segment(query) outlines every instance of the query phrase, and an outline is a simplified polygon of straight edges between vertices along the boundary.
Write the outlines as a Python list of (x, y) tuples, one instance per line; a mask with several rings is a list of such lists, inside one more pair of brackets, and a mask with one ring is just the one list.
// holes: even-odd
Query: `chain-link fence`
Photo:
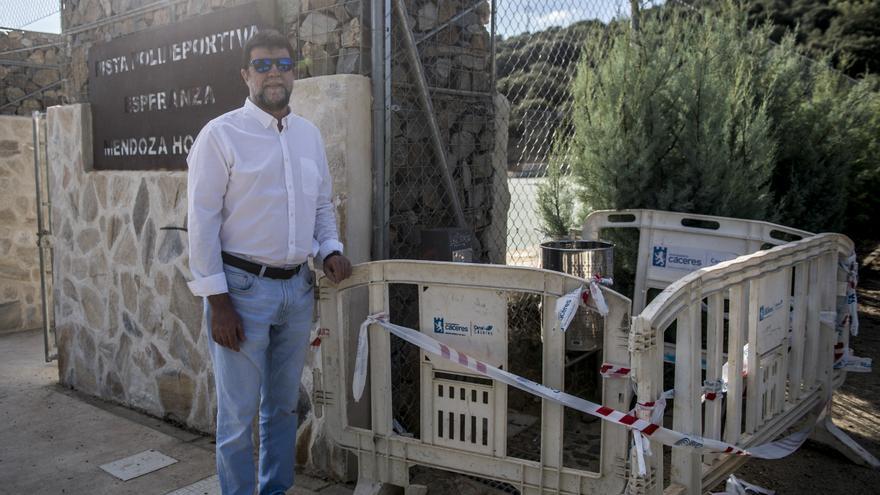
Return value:
[[(390, 50), (387, 74), (390, 79), (389, 129), (383, 143), (387, 148), (386, 189), (380, 198), (387, 198), (387, 249), (391, 258), (437, 259), (534, 266), (540, 266), (541, 223), (536, 193), (553, 155), (565, 155), (564, 136), (570, 132), (571, 98), (569, 86), (574, 76), (582, 45), (591, 32), (606, 30), (609, 21), (629, 15), (630, 0), (494, 0), (391, 0), (385, 3), (391, 10)], [(542, 356), (540, 298), (526, 293), (509, 293), (508, 316), (510, 371), (540, 382)], [(419, 437), (420, 366), (418, 349), (392, 338), (395, 429)], [(507, 456), (533, 460), (540, 459), (541, 401), (516, 390), (508, 390)], [(599, 423), (567, 409), (564, 428), (567, 448), (565, 466), (598, 471), (600, 440)], [(600, 384), (597, 378), (598, 355), (580, 352), (565, 356), (572, 365), (565, 374), (566, 392), (596, 399)], [(392, 287), (389, 304), (392, 322), (418, 329), (419, 288), (415, 284)]]
[(292, 19), (290, 26), (290, 37), (299, 56), (300, 62), (297, 67), (297, 78), (301, 78), (334, 74), (362, 74), (369, 71), (369, 44), (365, 38), (369, 36), (370, 4), (359, 0), (327, 0), (329, 1), (278, 2), (283, 18)]
[(60, 76), (61, 38), (58, 34), (25, 31), (36, 26), (35, 22), (59, 13), (61, 8), (61, 0), (9, 0), (0, 11), (0, 82), (0, 114), (30, 115), (34, 111), (42, 110), (62, 101), (62, 81)]
[[(511, 107), (508, 134), (507, 172), (511, 201), (506, 228), (507, 244), (506, 260), (508, 264), (540, 266), (540, 244), (549, 234), (539, 213), (538, 202), (538, 187), (544, 181), (553, 155), (564, 157), (567, 151), (567, 136), (571, 131), (572, 96), (570, 90), (584, 42), (593, 33), (606, 31), (609, 22), (627, 17), (630, 11), (630, 0), (497, 0), (497, 19), (499, 38), (496, 55), (497, 91), (507, 99)], [(567, 165), (564, 158), (561, 162), (565, 175)]]
[(4, 2), (4, 7), (0, 11), (0, 29), (4, 28), (13, 29), (26, 29), (34, 23), (60, 12), (61, 8), (61, 0), (7, 0), (9, 3)]

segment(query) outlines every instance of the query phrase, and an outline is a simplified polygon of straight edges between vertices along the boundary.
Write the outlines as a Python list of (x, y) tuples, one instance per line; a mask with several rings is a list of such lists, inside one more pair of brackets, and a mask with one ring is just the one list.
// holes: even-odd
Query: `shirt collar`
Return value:
[[(247, 114), (256, 119), (262, 126), (267, 128), (276, 122), (276, 118), (259, 107), (247, 97), (244, 104), (244, 108)], [(290, 114), (290, 112), (282, 119), (282, 123), (284, 123)]]

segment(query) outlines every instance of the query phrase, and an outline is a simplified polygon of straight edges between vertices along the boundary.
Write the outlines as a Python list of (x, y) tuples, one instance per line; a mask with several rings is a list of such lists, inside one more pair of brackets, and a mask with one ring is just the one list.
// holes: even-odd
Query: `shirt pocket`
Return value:
[(300, 158), (300, 168), (302, 185), (305, 196), (312, 198), (317, 197), (322, 181), (317, 164), (313, 159), (302, 157), (304, 158)]

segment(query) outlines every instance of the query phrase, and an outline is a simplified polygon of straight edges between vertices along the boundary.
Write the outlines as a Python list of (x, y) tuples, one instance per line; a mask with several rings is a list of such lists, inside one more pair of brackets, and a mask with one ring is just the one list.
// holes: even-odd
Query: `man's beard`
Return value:
[(288, 88), (281, 86), (283, 90), (283, 98), (281, 98), (277, 101), (271, 101), (267, 95), (267, 89), (274, 89), (278, 86), (274, 86), (269, 88), (264, 88), (257, 96), (259, 106), (267, 110), (272, 111), (281, 110), (288, 106), (291, 92)]

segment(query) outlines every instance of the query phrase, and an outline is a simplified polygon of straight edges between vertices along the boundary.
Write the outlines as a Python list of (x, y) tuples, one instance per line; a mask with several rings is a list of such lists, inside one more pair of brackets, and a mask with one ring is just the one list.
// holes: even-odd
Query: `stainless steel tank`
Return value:
[[(595, 277), (611, 277), (613, 273), (613, 244), (601, 241), (583, 240), (560, 240), (541, 243), (542, 257), (542, 268), (558, 271), (586, 279), (591, 279)], [(604, 319), (597, 312), (589, 311), (582, 307), (578, 311), (566, 333), (566, 349), (570, 351), (596, 351), (602, 349)]]
[(601, 241), (581, 240), (560, 240), (541, 243), (542, 257), (542, 268), (558, 271), (583, 278), (591, 278), (597, 275), (604, 277), (611, 277), (613, 270), (613, 244)]

